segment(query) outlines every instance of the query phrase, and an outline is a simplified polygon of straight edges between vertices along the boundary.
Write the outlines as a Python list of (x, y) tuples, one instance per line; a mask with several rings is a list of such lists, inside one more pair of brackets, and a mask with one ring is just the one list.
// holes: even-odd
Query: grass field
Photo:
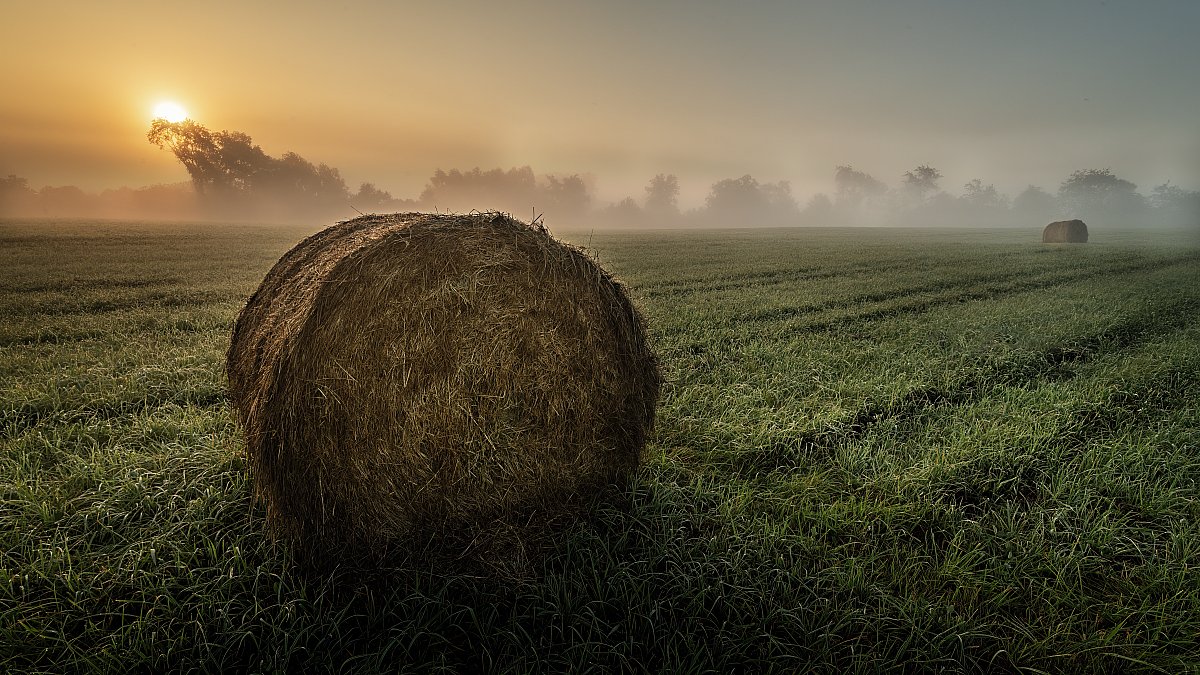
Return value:
[(271, 264), (305, 232), (258, 227), (7, 223), (0, 230), (0, 672), (90, 671), (599, 672), (869, 672), (879, 670), (1175, 673), (1200, 670), (1200, 243), (1182, 236), (1158, 244), (1096, 232), (1087, 246), (1042, 246), (1031, 231), (742, 230), (578, 235), (626, 283), (645, 310), (668, 378), (645, 467), (625, 497), (553, 536), (547, 554), (504, 578), (472, 575), (414, 561), (374, 573), (304, 574), (261, 534), (262, 514), (252, 501), (241, 439), (227, 407), (222, 368), (232, 320)]

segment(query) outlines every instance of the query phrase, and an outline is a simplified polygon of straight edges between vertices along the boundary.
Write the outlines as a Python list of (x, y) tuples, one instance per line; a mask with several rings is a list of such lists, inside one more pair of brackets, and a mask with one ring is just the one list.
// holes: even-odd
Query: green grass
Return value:
[(646, 311), (668, 379), (645, 466), (624, 498), (552, 536), (547, 554), (499, 579), (414, 560), (369, 574), (348, 568), (321, 575), (301, 573), (285, 550), (262, 538), (262, 510), (251, 501), (243, 444), (225, 399), (222, 365), (232, 319), (275, 259), (305, 233), (292, 228), (8, 222), (0, 230), (0, 447), (0, 672), (90, 671), (597, 672), (877, 671), (1180, 672), (1200, 670), (1200, 268), (1200, 247), (1194, 239), (1142, 244), (1137, 234), (1095, 235), (1088, 246), (1041, 246), (1034, 231), (739, 230), (578, 235), (628, 285)]

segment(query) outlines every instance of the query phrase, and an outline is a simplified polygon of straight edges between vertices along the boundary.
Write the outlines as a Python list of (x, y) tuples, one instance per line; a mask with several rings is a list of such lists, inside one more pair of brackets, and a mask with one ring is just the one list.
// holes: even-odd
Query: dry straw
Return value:
[(337, 224), (303, 241), (279, 260), (239, 315), (226, 360), (232, 401), (244, 430), (257, 494), (266, 504), (269, 531), (306, 548), (329, 552), (344, 547), (370, 550), (462, 529), (513, 526), (517, 518), (571, 512), (609, 484), (626, 479), (637, 464), (654, 417), (661, 376), (638, 313), (621, 286), (583, 252), (553, 239), (544, 229), (500, 214), (438, 215), (412, 213), (367, 216)]
[(1070, 220), (1052, 222), (1045, 227), (1043, 233), (1043, 243), (1086, 243), (1088, 239), (1088, 229), (1082, 220), (1074, 219)]

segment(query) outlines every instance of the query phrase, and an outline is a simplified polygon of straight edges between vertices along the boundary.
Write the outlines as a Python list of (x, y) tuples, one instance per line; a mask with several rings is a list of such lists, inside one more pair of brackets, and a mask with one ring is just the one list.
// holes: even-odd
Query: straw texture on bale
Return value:
[(378, 547), (458, 529), (502, 524), (531, 513), (565, 514), (611, 483), (625, 479), (636, 466), (653, 421), (660, 382), (658, 364), (647, 343), (642, 318), (621, 285), (581, 251), (552, 238), (544, 229), (500, 214), (438, 215), (412, 213), (366, 216), (337, 224), (305, 240), (279, 259), (238, 317), (226, 361), (231, 399), (245, 433), (256, 493), (266, 503), (268, 531), (309, 548)]
[(1086, 243), (1088, 239), (1088, 231), (1084, 221), (1077, 219), (1052, 222), (1046, 226), (1043, 232), (1043, 243)]

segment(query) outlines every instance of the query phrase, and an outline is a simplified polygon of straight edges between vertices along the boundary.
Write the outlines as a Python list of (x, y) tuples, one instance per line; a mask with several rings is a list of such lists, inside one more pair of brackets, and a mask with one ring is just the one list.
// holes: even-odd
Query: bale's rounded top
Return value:
[(1086, 243), (1088, 239), (1088, 228), (1082, 220), (1076, 219), (1051, 222), (1043, 229), (1043, 243)]

